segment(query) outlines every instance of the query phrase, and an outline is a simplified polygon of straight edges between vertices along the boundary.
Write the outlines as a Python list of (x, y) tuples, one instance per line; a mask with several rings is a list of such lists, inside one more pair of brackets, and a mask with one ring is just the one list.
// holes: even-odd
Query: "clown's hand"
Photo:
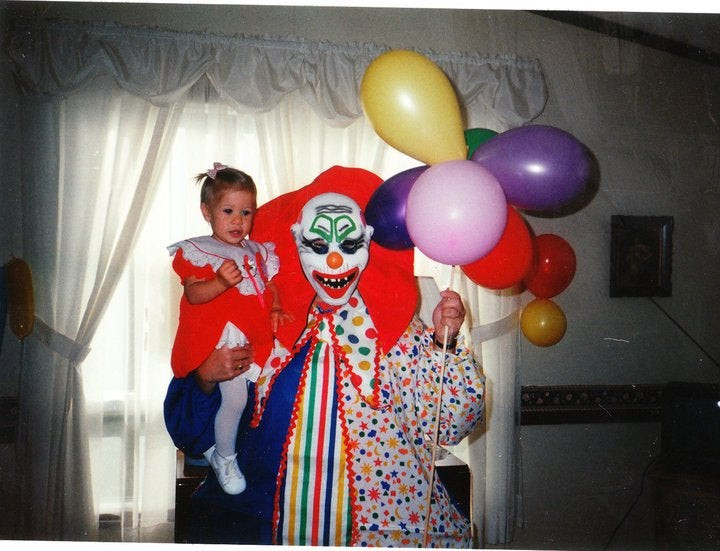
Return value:
[(433, 311), (432, 320), (436, 331), (434, 340), (437, 347), (442, 348), (445, 336), (445, 332), (447, 327), (447, 342), (449, 351), (454, 351), (454, 345), (465, 317), (465, 309), (459, 294), (450, 290), (445, 290), (440, 293), (441, 297), (440, 301)]
[(209, 356), (194, 370), (195, 380), (199, 387), (207, 394), (211, 394), (218, 382), (230, 380), (247, 371), (250, 367), (253, 361), (253, 350), (251, 344), (249, 343), (242, 346), (236, 346), (231, 348), (227, 345), (224, 345), (219, 348), (213, 349)]
[(294, 321), (294, 317), (290, 314), (285, 312), (282, 308), (278, 307), (273, 307), (270, 313), (270, 317), (273, 333), (276, 333), (280, 325)]

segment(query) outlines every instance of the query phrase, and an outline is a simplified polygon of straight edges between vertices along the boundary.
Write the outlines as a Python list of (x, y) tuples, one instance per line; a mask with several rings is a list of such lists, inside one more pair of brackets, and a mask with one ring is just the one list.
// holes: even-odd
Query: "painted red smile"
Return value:
[(359, 273), (359, 268), (354, 268), (342, 274), (322, 274), (317, 271), (313, 272), (313, 278), (320, 284), (330, 297), (337, 299), (341, 298), (345, 293), (347, 289), (357, 277)]

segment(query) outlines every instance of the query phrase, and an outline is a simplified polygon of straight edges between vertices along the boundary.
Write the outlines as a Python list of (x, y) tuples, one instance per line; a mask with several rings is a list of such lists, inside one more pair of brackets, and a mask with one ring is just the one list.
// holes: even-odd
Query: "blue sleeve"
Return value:
[(191, 457), (202, 457), (203, 453), (215, 443), (214, 436), (214, 420), (221, 401), (221, 395), (218, 385), (210, 395), (205, 394), (197, 385), (193, 376), (183, 378), (173, 378), (169, 385), (164, 403), (164, 415), (166, 427), (176, 447)]

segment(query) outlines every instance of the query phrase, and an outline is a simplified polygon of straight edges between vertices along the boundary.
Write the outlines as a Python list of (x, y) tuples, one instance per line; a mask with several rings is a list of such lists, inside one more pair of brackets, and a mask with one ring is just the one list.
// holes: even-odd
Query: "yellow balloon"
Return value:
[(32, 332), (34, 325), (34, 295), (31, 270), (27, 262), (19, 258), (12, 258), (6, 265), (7, 309), (10, 328), (17, 337), (22, 340)]
[(562, 339), (566, 331), (567, 323), (565, 315), (562, 309), (555, 303), (548, 299), (535, 299), (526, 305), (523, 309), (520, 321), (522, 332), (529, 341), (537, 346), (546, 347), (554, 345)]
[(378, 135), (387, 143), (396, 149), (426, 164), (435, 164), (451, 160), (465, 160), (467, 155), (467, 149), (461, 112), (455, 92), (448, 78), (437, 65), (421, 54), (407, 50), (392, 50), (378, 56), (367, 68), (361, 84), (361, 99), (364, 110)]

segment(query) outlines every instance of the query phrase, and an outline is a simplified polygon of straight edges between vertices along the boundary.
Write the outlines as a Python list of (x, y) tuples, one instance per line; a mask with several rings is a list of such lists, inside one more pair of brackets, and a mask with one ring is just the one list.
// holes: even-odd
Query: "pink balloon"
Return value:
[(406, 226), (413, 243), (423, 254), (440, 263), (451, 265), (464, 265), (476, 261), (492, 250), (501, 238), (507, 221), (507, 202), (501, 186), (492, 174), (477, 163), (467, 160), (454, 160), (432, 165), (418, 177), (408, 195), (406, 210)]

